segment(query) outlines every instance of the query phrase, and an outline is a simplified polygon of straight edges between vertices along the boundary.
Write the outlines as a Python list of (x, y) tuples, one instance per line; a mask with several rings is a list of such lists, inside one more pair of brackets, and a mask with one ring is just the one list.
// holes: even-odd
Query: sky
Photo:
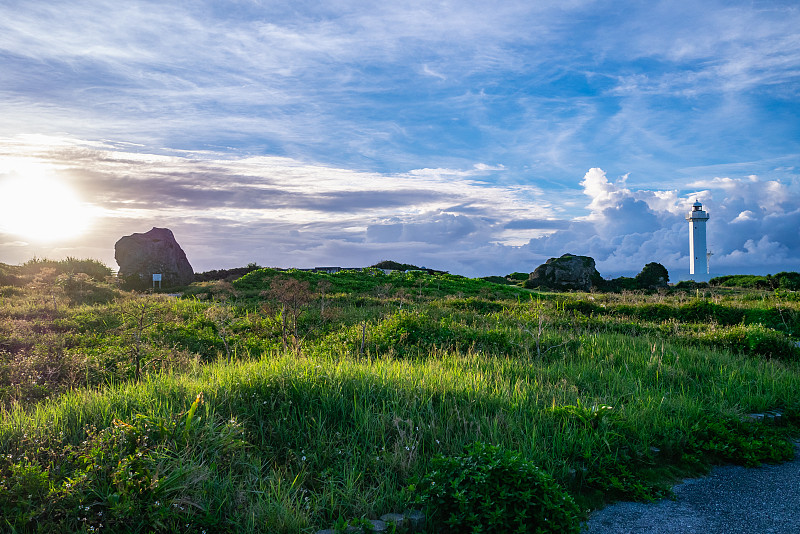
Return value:
[(113, 244), (123, 236), (157, 227), (171, 228), (196, 272), (255, 264), (274, 267), (365, 266), (389, 259), (475, 277), (532, 271), (549, 258), (568, 253), (592, 256), (602, 276), (634, 275), (649, 261), (664, 264), (672, 281), (689, 278), (689, 227), (684, 217), (697, 198), (711, 216), (707, 224), (711, 274), (800, 272), (800, 8), (794, 0), (709, 1), (538, 1), (276, 2), (253, 0), (157, 2), (0, 0), (0, 262), (17, 264), (33, 258), (93, 257), (116, 269)]

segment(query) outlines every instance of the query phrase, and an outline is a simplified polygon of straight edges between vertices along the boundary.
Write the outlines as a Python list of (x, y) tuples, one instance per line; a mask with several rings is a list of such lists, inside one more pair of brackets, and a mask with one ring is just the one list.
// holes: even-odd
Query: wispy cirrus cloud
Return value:
[[(19, 139), (0, 143), (0, 154), (14, 155), (19, 170), (31, 162), (62, 179), (102, 213), (95, 226), (103, 231), (85, 238), (91, 248), (105, 248), (102, 258), (110, 262), (114, 243), (119, 237), (154, 226), (169, 226), (181, 240), (197, 268), (209, 269), (220, 262), (219, 250), (224, 249), (229, 266), (254, 261), (280, 266), (295, 265), (297, 261), (350, 264), (355, 258), (340, 251), (326, 257), (319, 254), (333, 243), (351, 243), (347, 248), (359, 247), (358, 260), (372, 263), (380, 260), (371, 249), (404, 248), (406, 257), (413, 257), (420, 251), (455, 270), (466, 267), (450, 260), (450, 254), (504, 242), (509, 221), (522, 218), (542, 217), (552, 207), (540, 199), (541, 193), (536, 187), (501, 187), (485, 182), (489, 174), (503, 170), (480, 163), (467, 170), (421, 169), (401, 174), (380, 174), (306, 164), (288, 158), (258, 157), (231, 159), (210, 152), (167, 156), (126, 151), (111, 145), (62, 141), (28, 146), (25, 152)], [(16, 250), (16, 256), (40, 254), (38, 249)], [(217, 244), (216, 252), (210, 252), (210, 244)], [(10, 165), (5, 173), (15, 172)], [(516, 229), (524, 235), (528, 229)]]

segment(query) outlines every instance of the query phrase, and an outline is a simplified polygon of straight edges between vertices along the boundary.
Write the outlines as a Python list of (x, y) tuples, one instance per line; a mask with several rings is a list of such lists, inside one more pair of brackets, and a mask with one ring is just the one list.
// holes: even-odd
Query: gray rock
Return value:
[(372, 531), (375, 532), (386, 532), (388, 531), (388, 527), (387, 523), (382, 520), (369, 520), (372, 525)]
[(194, 280), (194, 272), (184, 252), (169, 229), (155, 227), (145, 233), (136, 233), (121, 238), (115, 245), (115, 258), (120, 267), (119, 276), (127, 286), (136, 289), (143, 289), (152, 286), (152, 274), (162, 274), (161, 286), (165, 287), (187, 285)]
[(561, 290), (572, 289), (584, 291), (589, 291), (592, 287), (602, 283), (602, 278), (596, 268), (594, 259), (587, 256), (577, 256), (570, 254), (565, 254), (558, 258), (551, 258), (535, 269), (524, 286), (530, 288), (542, 287)]
[[(379, 533), (384, 532), (388, 532), (388, 527), (387, 523), (381, 520), (368, 520), (371, 524), (371, 528), (370, 532), (374, 532)], [(364, 534), (364, 529), (360, 526), (348, 526), (344, 529), (346, 533), (359, 534)], [(317, 530), (316, 534), (337, 534), (334, 529)]]
[(743, 419), (746, 421), (750, 421), (779, 426), (784, 423), (783, 413), (779, 410), (775, 410), (771, 411), (768, 411), (764, 413), (753, 413), (745, 415)]
[(394, 513), (388, 513), (381, 516), (380, 519), (385, 522), (390, 524), (394, 524), (397, 528), (405, 527), (407, 522), (406, 516), (402, 514)]
[(424, 530), (425, 524), (425, 516), (423, 512), (418, 510), (407, 510), (404, 514), (408, 522), (409, 527), (412, 532), (420, 532)]

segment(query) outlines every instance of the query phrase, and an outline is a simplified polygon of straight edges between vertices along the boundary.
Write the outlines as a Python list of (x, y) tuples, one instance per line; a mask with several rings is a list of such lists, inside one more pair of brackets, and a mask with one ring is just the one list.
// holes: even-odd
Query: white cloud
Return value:
[(800, 209), (795, 208), (798, 204), (797, 187), (774, 180), (763, 181), (753, 175), (738, 178), (722, 177), (685, 183), (690, 192), (680, 195), (678, 190), (659, 191), (629, 189), (624, 178), (611, 183), (602, 169), (594, 168), (588, 171), (580, 183), (590, 200), (588, 205), (589, 215), (578, 219), (568, 228), (530, 241), (528, 247), (534, 252), (555, 257), (566, 252), (593, 256), (597, 260), (598, 268), (603, 275), (633, 274), (652, 261), (664, 264), (676, 280), (688, 276), (688, 229), (683, 217), (696, 197), (701, 199), (711, 218), (707, 224), (709, 251), (713, 252), (712, 269), (722, 269), (718, 272), (775, 272), (781, 270), (800, 270)]
[(732, 223), (748, 221), (755, 221), (754, 213), (750, 210), (745, 210), (741, 212), (731, 221)]
[[(433, 267), (473, 269), (467, 260), (470, 251), (505, 241), (507, 224), (515, 220), (543, 220), (551, 208), (535, 187), (489, 185), (481, 178), (503, 167), (475, 163), (468, 169), (419, 169), (404, 173), (384, 174), (308, 164), (289, 158), (267, 157), (224, 158), (211, 152), (170, 155), (130, 152), (128, 148), (56, 139), (49, 145), (44, 138), (31, 145), (21, 138), (0, 140), (0, 154), (23, 169), (34, 164), (52, 169), (69, 187), (79, 190), (99, 215), (93, 230), (83, 241), (85, 250), (102, 249), (101, 259), (113, 264), (113, 244), (119, 237), (154, 226), (171, 227), (197, 269), (217, 268), (222, 257), (228, 267), (253, 261), (278, 266), (308, 266), (296, 262), (350, 264), (355, 257), (368, 258), (373, 248), (403, 250), (403, 258), (424, 257)], [(42, 254), (43, 250), (22, 247), (13, 255), (17, 262)], [(320, 243), (348, 243), (331, 257), (331, 248)], [(514, 235), (537, 235), (535, 230), (520, 229)], [(343, 253), (357, 248), (360, 252), (352, 256)], [(461, 256), (460, 264), (453, 261), (452, 256)]]
[(426, 75), (433, 77), (438, 78), (442, 80), (446, 80), (447, 78), (446, 76), (432, 69), (429, 65), (425, 64), (422, 68), (422, 72)]

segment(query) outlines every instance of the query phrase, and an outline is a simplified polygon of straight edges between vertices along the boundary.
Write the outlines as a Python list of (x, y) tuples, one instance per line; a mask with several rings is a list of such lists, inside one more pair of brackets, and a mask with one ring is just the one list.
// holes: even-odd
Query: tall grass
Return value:
[[(48, 389), (49, 398), (10, 396), (0, 408), (0, 506), (5, 528), (23, 532), (116, 531), (311, 532), (345, 518), (374, 517), (404, 508), (413, 496), (405, 489), (412, 478), (425, 476), (435, 455), (457, 456), (477, 441), (512, 450), (549, 473), (587, 508), (613, 498), (651, 499), (664, 495), (671, 477), (700, 472), (715, 462), (731, 461), (749, 465), (791, 457), (789, 437), (800, 421), (800, 365), (794, 352), (772, 353), (771, 344), (795, 343), (798, 303), (768, 295), (758, 301), (677, 295), (536, 295), (509, 287), (496, 294), (489, 283), (454, 277), (437, 279), (416, 274), (396, 285), (372, 283), (383, 274), (360, 274), (366, 281), (359, 291), (356, 274), (344, 274), (322, 300), (309, 302), (298, 318), (298, 346), (282, 349), (280, 306), (263, 298), (273, 273), (254, 270), (247, 282), (224, 288), (204, 284), (190, 299), (151, 299), (146, 312), (159, 319), (140, 331), (143, 361), (161, 361), (164, 355), (186, 354), (180, 365), (144, 366), (140, 380), (132, 373), (131, 342), (137, 327), (126, 322), (125, 306), (142, 297), (118, 293), (116, 301), (89, 305), (67, 304), (57, 307), (26, 292), (7, 295), (0, 308), (10, 345), (0, 346), (7, 373), (38, 354), (43, 364), (56, 356), (93, 365), (100, 378), (77, 380)], [(750, 422), (746, 414), (781, 409), (790, 426), (778, 428)], [(738, 324), (680, 313), (686, 305), (705, 314), (742, 310)], [(708, 336), (715, 332), (733, 335), (739, 329), (746, 333), (743, 342), (724, 344)], [(755, 317), (775, 319), (777, 307), (782, 328), (746, 321)], [(765, 334), (768, 344), (748, 346), (748, 335)]]
[[(639, 469), (655, 468), (656, 460), (680, 468), (704, 458), (682, 458), (692, 448), (694, 426), (707, 421), (737, 421), (748, 412), (780, 407), (796, 412), (800, 378), (794, 365), (739, 358), (729, 353), (674, 346), (649, 339), (633, 339), (613, 334), (596, 334), (583, 338), (577, 351), (545, 361), (531, 363), (473, 353), (437, 352), (416, 360), (385, 359), (359, 360), (348, 357), (308, 358), (275, 354), (255, 361), (211, 364), (180, 375), (152, 376), (144, 382), (110, 387), (100, 391), (75, 391), (28, 409), (18, 406), (0, 412), (0, 454), (36, 459), (64, 478), (52, 477), (51, 483), (62, 488), (72, 476), (60, 450), (80, 444), (87, 436), (87, 428), (110, 428), (115, 420), (135, 425), (138, 419), (183, 422), (201, 391), (205, 403), (190, 419), (202, 435), (218, 434), (228, 421), (241, 426), (243, 444), (224, 465), (207, 449), (193, 448), (180, 457), (184, 469), (202, 470), (210, 486), (232, 488), (241, 506), (215, 527), (248, 532), (290, 532), (332, 523), (338, 517), (374, 516), (403, 507), (403, 485), (412, 475), (423, 475), (433, 454), (456, 454), (477, 440), (516, 449), (578, 495), (604, 490), (600, 480), (615, 462), (636, 463)], [(612, 408), (594, 426), (564, 414), (555, 407), (608, 405)], [(202, 512), (220, 508), (219, 495), (203, 494)], [(36, 443), (48, 443), (48, 451), (35, 452)], [(203, 523), (199, 512), (185, 520)], [(178, 492), (171, 502), (182, 502)], [(616, 488), (623, 494), (632, 488)]]

